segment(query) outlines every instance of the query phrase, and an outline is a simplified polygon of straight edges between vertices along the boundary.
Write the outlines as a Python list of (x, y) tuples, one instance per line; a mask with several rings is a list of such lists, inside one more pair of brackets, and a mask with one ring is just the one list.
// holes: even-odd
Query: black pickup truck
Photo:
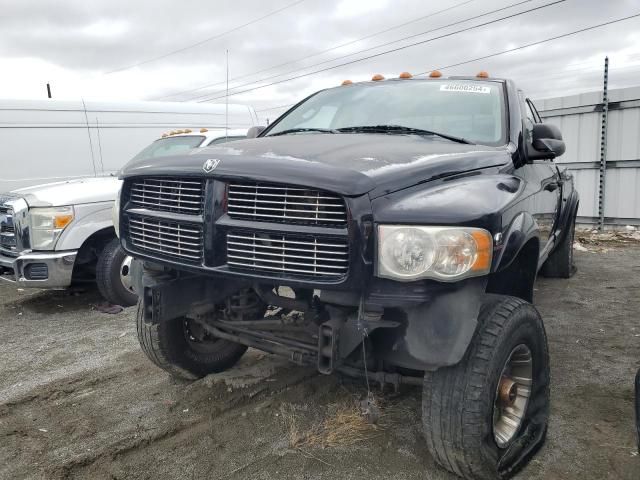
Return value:
[(571, 177), (552, 162), (566, 150), (558, 128), (543, 123), (534, 106), (510, 80), (478, 77), (443, 77), (437, 71), (426, 77), (375, 78), (370, 82), (350, 83), (317, 92), (291, 108), (267, 128), (253, 127), (252, 138), (177, 156), (130, 162), (121, 172), (123, 183), (117, 221), (122, 246), (134, 259), (132, 273), (140, 300), (137, 318), (138, 340), (150, 360), (173, 375), (190, 379), (231, 368), (249, 347), (284, 356), (299, 364), (315, 366), (323, 374), (338, 372), (383, 383), (420, 385), (423, 390), (423, 422), (428, 449), (442, 466), (466, 478), (506, 478), (523, 465), (545, 439), (549, 409), (549, 360), (544, 325), (532, 302), (536, 274), (567, 278), (574, 273), (572, 246), (578, 199)]

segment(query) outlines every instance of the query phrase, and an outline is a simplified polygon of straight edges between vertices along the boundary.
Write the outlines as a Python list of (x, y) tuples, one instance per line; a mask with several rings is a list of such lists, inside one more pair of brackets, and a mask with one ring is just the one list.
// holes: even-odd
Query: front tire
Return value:
[(127, 307), (135, 305), (138, 298), (132, 287), (130, 280), (130, 270), (131, 258), (125, 253), (120, 244), (118, 238), (113, 238), (104, 248), (100, 254), (96, 266), (96, 281), (98, 289), (103, 297), (110, 303)]
[(541, 317), (532, 305), (518, 298), (488, 294), (479, 314), (477, 330), (462, 361), (456, 365), (425, 374), (423, 393), (423, 421), (428, 449), (436, 461), (449, 471), (468, 479), (486, 479), (505, 478), (515, 473), (542, 444), (546, 433), (549, 408), (549, 360), (546, 336)]
[(246, 346), (210, 336), (205, 332), (194, 322), (184, 317), (162, 322), (158, 324), (149, 324), (145, 322), (143, 312), (143, 303), (139, 301), (136, 318), (138, 339), (145, 354), (154, 364), (168, 372), (174, 377), (185, 380), (194, 380), (205, 376), (209, 374), (221, 372), (235, 365), (248, 348)]

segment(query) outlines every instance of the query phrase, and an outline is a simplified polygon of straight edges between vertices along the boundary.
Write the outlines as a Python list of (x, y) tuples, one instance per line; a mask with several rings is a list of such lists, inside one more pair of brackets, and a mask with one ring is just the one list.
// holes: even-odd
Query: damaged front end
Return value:
[(158, 323), (184, 316), (209, 335), (284, 357), (297, 364), (315, 367), (322, 375), (337, 372), (352, 376), (361, 376), (366, 369), (372, 380), (397, 385), (401, 383), (420, 384), (422, 371), (455, 364), (461, 359), (475, 331), (477, 315), (486, 283), (485, 278), (473, 278), (454, 284), (441, 284), (426, 281), (398, 286), (394, 281), (375, 279), (366, 292), (323, 291), (269, 284), (253, 284), (242, 280), (180, 273), (149, 262), (133, 261), (132, 275), (141, 298), (145, 323)]

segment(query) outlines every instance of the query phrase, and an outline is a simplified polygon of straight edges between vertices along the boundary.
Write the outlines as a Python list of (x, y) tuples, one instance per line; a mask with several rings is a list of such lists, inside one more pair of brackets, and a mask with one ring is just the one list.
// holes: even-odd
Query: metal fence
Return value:
[[(565, 154), (556, 160), (558, 164), (567, 165), (572, 172), (580, 195), (580, 205), (577, 222), (585, 224), (597, 224), (599, 219), (599, 204), (601, 192), (605, 225), (640, 225), (640, 87), (629, 88), (608, 90), (608, 111), (603, 125), (603, 92), (591, 92), (577, 95), (537, 100), (536, 105), (543, 119), (558, 126), (561, 130), (567, 147)], [(600, 183), (601, 151), (604, 130), (606, 134), (605, 188)]]

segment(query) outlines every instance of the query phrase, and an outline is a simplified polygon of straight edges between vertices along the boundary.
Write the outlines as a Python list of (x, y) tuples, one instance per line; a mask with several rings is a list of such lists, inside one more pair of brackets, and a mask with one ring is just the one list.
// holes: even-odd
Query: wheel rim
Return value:
[(126, 256), (122, 263), (120, 267), (120, 278), (121, 282), (125, 289), (131, 292), (134, 292), (132, 283), (131, 274), (131, 265), (133, 258), (130, 256)]
[(533, 363), (531, 351), (526, 345), (520, 344), (513, 349), (504, 365), (496, 391), (493, 413), (493, 432), (496, 443), (500, 448), (504, 448), (515, 438), (519, 431), (525, 416), (530, 396), (533, 376)]

